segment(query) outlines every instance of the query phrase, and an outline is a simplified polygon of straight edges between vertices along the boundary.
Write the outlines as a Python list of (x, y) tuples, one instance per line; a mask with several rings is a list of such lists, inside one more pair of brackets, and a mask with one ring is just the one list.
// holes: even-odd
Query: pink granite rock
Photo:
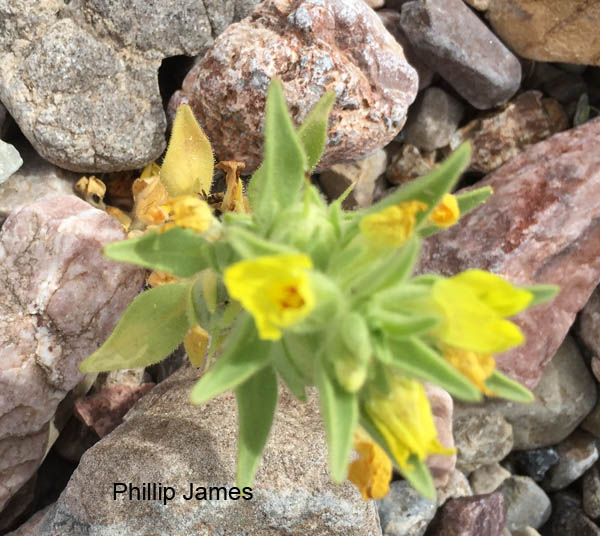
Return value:
[(361, 0), (267, 0), (259, 5), (249, 17), (231, 26), (216, 39), (213, 46), (185, 78), (182, 89), (173, 96), (170, 105), (171, 112), (182, 102), (189, 103), (206, 132), (219, 159), (244, 161), (248, 172), (255, 170), (262, 158), (262, 125), (266, 91), (271, 79), (277, 77), (282, 80), (289, 107), (295, 121), (301, 122), (315, 103), (327, 90), (335, 90), (337, 99), (330, 117), (327, 145), (320, 165), (325, 168), (340, 162), (357, 160), (388, 143), (403, 127), (407, 108), (416, 96), (418, 81), (417, 73), (407, 62), (402, 48), (387, 31), (376, 13)]
[(502, 536), (505, 524), (504, 501), (501, 493), (496, 492), (491, 494), (451, 499), (445, 503), (438, 515), (436, 526), (432, 533), (435, 536)]
[(546, 364), (555, 353), (573, 322), (578, 311), (582, 309), (600, 279), (600, 118), (531, 146), (476, 186), (492, 185), (495, 193), (486, 204), (464, 218), (455, 226), (427, 241), (424, 246), (420, 266), (420, 272), (434, 272), (450, 275), (469, 268), (486, 269), (503, 276), (516, 284), (551, 283), (559, 285), (562, 290), (553, 302), (522, 313), (516, 319), (528, 339), (524, 345), (498, 356), (497, 360), (500, 369), (530, 388), (536, 386)]
[[(452, 423), (453, 413), (453, 402), (451, 396), (443, 389), (437, 386), (425, 383), (424, 385), (427, 397), (430, 404), (439, 441), (446, 447), (450, 448), (454, 448), (454, 443)], [(449, 456), (441, 455), (432, 455), (427, 460), (427, 465), (430, 470), (435, 482), (436, 487), (445, 486), (448, 482), (449, 474), (455, 468), (456, 462), (456, 455)]]
[(73, 196), (61, 196), (44, 200), (24, 207), (12, 213), (7, 219), (0, 234), (0, 452), (7, 452), (0, 457), (0, 508), (36, 470), (45, 452), (48, 424), (61, 400), (83, 377), (76, 367), (107, 338), (125, 307), (138, 292), (143, 281), (143, 271), (128, 265), (115, 263), (103, 257), (101, 249), (104, 244), (124, 238), (122, 228), (114, 219)]
[(134, 403), (153, 387), (155, 383), (145, 383), (138, 386), (122, 385), (107, 386), (97, 393), (87, 397), (81, 397), (75, 401), (75, 415), (96, 432), (99, 437), (103, 437), (109, 433), (121, 423), (124, 416)]

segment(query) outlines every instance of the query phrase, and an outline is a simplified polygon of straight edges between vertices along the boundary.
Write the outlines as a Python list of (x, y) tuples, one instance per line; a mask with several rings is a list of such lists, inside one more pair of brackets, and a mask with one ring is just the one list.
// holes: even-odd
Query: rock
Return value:
[(37, 472), (14, 494), (4, 507), (0, 515), (0, 534), (5, 534), (8, 530), (17, 526), (19, 521), (25, 518), (27, 514), (27, 510), (31, 510), (36, 495), (38, 482)]
[[(439, 440), (444, 447), (450, 448), (454, 448), (453, 428), (452, 424), (453, 410), (453, 401), (448, 392), (441, 388), (431, 384), (425, 383), (424, 385), (426, 394), (429, 402)], [(454, 470), (456, 463), (456, 455), (449, 456), (443, 455), (432, 455), (427, 459), (426, 463), (434, 480), (436, 487), (442, 486), (448, 483), (449, 474)]]
[(559, 75), (546, 83), (542, 87), (545, 93), (549, 96), (564, 104), (577, 101), (582, 94), (587, 92), (587, 86), (583, 77), (579, 74), (560, 71)]
[(2, 103), (0, 103), (0, 137), (3, 137), (7, 130), (10, 122), (10, 117), (8, 114), (6, 109)]
[(405, 129), (405, 142), (425, 151), (431, 151), (446, 146), (457, 129), (464, 112), (464, 107), (459, 101), (441, 89), (434, 87), (428, 87), (419, 97), (415, 103), (410, 109)]
[[(487, 269), (502, 276), (515, 284), (554, 283), (561, 288), (560, 294), (550, 303), (526, 311), (516, 318), (527, 339), (525, 344), (496, 357), (499, 369), (532, 389), (539, 380), (545, 366), (556, 351), (574, 320), (576, 313), (582, 309), (600, 278), (600, 205), (592, 201), (600, 196), (600, 151), (591, 149), (600, 146), (600, 119), (594, 119), (576, 128), (555, 135), (544, 141), (531, 146), (480, 182), (477, 187), (490, 185), (495, 193), (485, 204), (462, 219), (459, 224), (425, 241), (420, 260), (420, 271), (452, 275), (469, 268)], [(580, 399), (580, 392), (573, 390), (576, 397)]]
[(156, 384), (152, 383), (145, 383), (139, 386), (124, 385), (114, 385), (105, 387), (99, 392), (87, 397), (81, 397), (75, 401), (75, 415), (89, 427), (93, 429), (100, 438), (108, 434), (122, 422), (123, 417), (136, 401), (149, 391)]
[(321, 173), (319, 182), (328, 199), (333, 200), (340, 196), (350, 185), (355, 184), (354, 188), (348, 197), (344, 200), (343, 205), (344, 209), (364, 208), (370, 206), (373, 201), (373, 195), (377, 178), (385, 173), (387, 165), (387, 154), (383, 149), (379, 149), (369, 156), (361, 160), (351, 163), (335, 165)]
[(600, 358), (600, 286), (592, 294), (589, 300), (579, 315), (578, 321), (575, 325), (576, 334), (583, 343), (586, 348), (593, 357)]
[(78, 171), (110, 171), (139, 168), (160, 155), (164, 149), (166, 122), (156, 74), (163, 59), (177, 54), (194, 55), (205, 49), (228, 24), (245, 16), (257, 1), (243, 0), (233, 2), (186, 0), (182, 3), (158, 2), (150, 6), (143, 0), (90, 1), (76, 0), (67, 3), (55, 0), (32, 4), (31, 0), (12, 0), (0, 16), (0, 98), (25, 135), (44, 158), (61, 167)]
[(476, 405), (457, 404), (453, 422), (454, 438), (457, 450), (457, 466), (460, 470), (471, 472), (479, 467), (501, 461), (513, 448), (513, 428), (500, 413), (494, 413), (484, 414)]
[(492, 464), (480, 467), (471, 473), (469, 477), (469, 481), (474, 494), (479, 495), (495, 492), (503, 482), (512, 475), (512, 474), (498, 463), (492, 463)]
[(525, 0), (490, 0), (487, 16), (494, 30), (509, 47), (522, 57), (545, 62), (561, 62), (591, 65), (600, 65), (600, 41), (596, 37), (596, 31), (600, 23), (600, 13), (595, 2), (583, 2), (579, 0), (567, 0), (557, 3), (552, 0), (543, 0), (532, 2)]
[(473, 492), (468, 480), (462, 472), (454, 468), (449, 474), (446, 483), (442, 486), (437, 488), (437, 503), (438, 507), (444, 504), (449, 499), (472, 496)]
[(393, 481), (390, 486), (390, 491), (387, 496), (377, 502), (383, 536), (423, 536), (436, 511), (436, 504), (420, 495), (405, 481)]
[(575, 431), (571, 436), (558, 445), (557, 450), (559, 457), (558, 463), (551, 468), (546, 476), (543, 484), (545, 489), (552, 491), (560, 490), (568, 486), (590, 469), (598, 459), (599, 455), (595, 440), (591, 435), (581, 431)]
[(526, 528), (515, 530), (510, 533), (509, 536), (540, 536), (540, 533), (538, 531), (531, 527), (526, 527)]
[(172, 97), (170, 107), (171, 112), (182, 102), (189, 103), (210, 140), (218, 159), (244, 161), (248, 172), (254, 171), (262, 159), (262, 125), (266, 92), (271, 79), (278, 77), (282, 79), (288, 105), (295, 122), (301, 123), (312, 107), (327, 90), (335, 90), (337, 99), (329, 118), (328, 137), (320, 168), (325, 169), (337, 163), (361, 159), (390, 142), (404, 125), (407, 107), (415, 98), (418, 84), (417, 73), (406, 61), (402, 48), (386, 30), (376, 13), (361, 0), (327, 0), (317, 1), (267, 0), (259, 5), (250, 17), (230, 27), (217, 38), (213, 46), (185, 78), (181, 90)]
[(597, 463), (596, 463), (583, 475), (582, 485), (583, 509), (586, 515), (593, 519), (600, 518), (600, 469)]
[(545, 139), (552, 135), (569, 127), (568, 118), (561, 105), (553, 99), (542, 98), (542, 93), (535, 91), (528, 91), (518, 96), (501, 110), (472, 121), (455, 133), (450, 140), (450, 146), (453, 150), (467, 140), (471, 141), (473, 149), (469, 170), (487, 173), (496, 169), (520, 153), (527, 147)]
[(487, 495), (480, 495), (449, 500), (441, 509), (436, 522), (436, 527), (431, 536), (502, 536), (505, 524), (504, 501), (501, 493), (492, 493)]
[(0, 140), (0, 184), (4, 183), (8, 178), (20, 168), (23, 163), (23, 161), (17, 149), (12, 145)]
[(440, 74), (461, 96), (478, 109), (488, 109), (505, 102), (517, 92), (521, 81), (521, 66), (519, 61), (472, 11), (460, 0), (424, 0), (405, 3), (402, 7), (401, 18), (401, 26), (419, 56), (428, 63), (431, 69)]
[(143, 281), (143, 271), (129, 265), (108, 261), (100, 250), (105, 243), (124, 238), (122, 227), (111, 217), (73, 196), (63, 196), (48, 199), (26, 206), (11, 214), (4, 224), (0, 236), (0, 377), (3, 395), (0, 399), (0, 469), (4, 486), (0, 488), (0, 508), (36, 470), (44, 454), (48, 435), (48, 424), (61, 400), (84, 377), (77, 369), (80, 362), (97, 348), (109, 335), (121, 313), (139, 290)]
[(593, 374), (597, 382), (600, 382), (600, 358), (594, 355), (591, 359), (590, 363), (590, 367)]
[(597, 438), (600, 438), (600, 400), (589, 413), (581, 423), (581, 428), (586, 431), (592, 434)]
[(529, 477), (521, 476), (512, 476), (503, 482), (498, 491), (503, 494), (506, 514), (506, 527), (511, 531), (528, 527), (539, 528), (549, 519), (552, 507), (550, 500), (543, 490)]
[[(189, 392), (201, 373), (187, 365), (158, 385), (138, 402), (129, 412), (124, 423), (86, 452), (62, 494), (39, 532), (39, 536), (66, 534), (72, 536), (121, 532), (130, 536), (151, 534), (188, 535), (193, 533), (263, 535), (268, 534), (377, 536), (380, 532), (375, 504), (363, 500), (357, 488), (348, 482), (342, 485), (332, 484), (328, 470), (327, 448), (316, 396), (311, 396), (308, 404), (300, 404), (286, 391), (281, 392), (273, 427), (252, 488), (253, 500), (243, 500), (235, 493), (237, 425), (235, 395), (229, 392), (200, 406), (189, 404)], [(114, 482), (124, 482), (140, 487), (145, 483), (161, 483), (174, 489), (175, 497), (165, 505), (158, 500), (129, 500), (127, 493), (113, 500)], [(213, 489), (213, 500), (183, 499), (183, 495), (189, 496), (190, 482), (196, 488), (225, 487), (230, 490), (228, 501)]]
[[(572, 338), (568, 336), (546, 369), (540, 382), (533, 391), (535, 398), (534, 402), (526, 404), (491, 399), (482, 404), (456, 404), (455, 409), (454, 429), (456, 434), (460, 427), (456, 420), (467, 414), (474, 429), (479, 418), (482, 423), (496, 418), (491, 416), (499, 413), (512, 427), (513, 450), (529, 450), (557, 444), (567, 438), (589, 412), (596, 399), (596, 386)], [(495, 440), (501, 443), (506, 441), (504, 433), (499, 433)], [(495, 438), (489, 437), (484, 440), (493, 444)], [(455, 436), (456, 444), (460, 445), (459, 439)]]
[(397, 11), (389, 9), (380, 10), (377, 14), (390, 34), (394, 36), (396, 40), (402, 47), (408, 63), (417, 71), (419, 83), (419, 90), (426, 88), (431, 84), (435, 74), (419, 56), (415, 53), (411, 44), (400, 25), (399, 6)]
[(390, 163), (386, 171), (386, 179), (393, 184), (403, 184), (428, 173), (435, 168), (435, 154), (429, 154), (422, 155), (418, 148), (409, 144), (405, 144), (397, 151), (393, 155)]
[(491, 0), (465, 0), (467, 4), (468, 4), (472, 7), (480, 11), (486, 11), (488, 8)]
[(74, 190), (74, 185), (81, 175), (63, 170), (56, 167), (40, 157), (29, 145), (24, 146), (18, 145), (17, 148), (24, 160), (23, 166), (4, 182), (0, 187), (0, 220), (4, 219), (11, 212), (19, 209), (28, 204), (61, 194), (72, 194)]
[(600, 529), (590, 519), (586, 517), (581, 507), (581, 502), (578, 496), (571, 493), (561, 492), (553, 496), (552, 506), (553, 510), (550, 522), (551, 532), (551, 536), (563, 536), (567, 535), (588, 536), (600, 536)]
[(29, 520), (16, 530), (10, 533), (6, 536), (37, 536), (39, 528), (45, 520), (47, 514), (51, 507), (50, 505), (35, 513)]
[(559, 460), (559, 455), (555, 449), (551, 447), (514, 452), (511, 457), (515, 464), (519, 474), (527, 475), (537, 482), (542, 481), (549, 469), (556, 465)]
[(365, 0), (366, 4), (373, 9), (377, 9), (383, 7), (385, 4), (385, 0)]

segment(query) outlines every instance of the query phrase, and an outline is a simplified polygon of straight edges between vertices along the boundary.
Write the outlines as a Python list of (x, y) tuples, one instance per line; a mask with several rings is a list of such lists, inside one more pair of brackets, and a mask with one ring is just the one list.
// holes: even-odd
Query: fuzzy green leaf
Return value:
[(559, 287), (555, 285), (548, 284), (546, 285), (535, 285), (521, 288), (533, 294), (533, 300), (527, 305), (530, 307), (545, 303), (551, 300), (557, 296), (560, 291)]
[(272, 366), (266, 366), (237, 387), (236, 394), (239, 427), (238, 442), (237, 473), (237, 484), (240, 489), (246, 486), (251, 486), (257, 468), (272, 425), (277, 401), (277, 378)]
[(374, 307), (369, 308), (369, 324), (380, 330), (390, 337), (401, 339), (422, 334), (430, 330), (439, 323), (439, 317), (416, 314), (407, 314), (387, 311)]
[(274, 366), (277, 371), (288, 388), (296, 398), (303, 402), (307, 400), (305, 389), (305, 385), (302, 379), (302, 375), (289, 356), (285, 346), (285, 338), (283, 340), (273, 345), (272, 356)]
[(289, 254), (298, 253), (298, 251), (291, 247), (286, 245), (263, 239), (256, 234), (240, 227), (234, 227), (227, 230), (227, 234), (226, 239), (234, 250), (242, 259), (246, 259), (269, 255)]
[(334, 482), (340, 483), (344, 481), (352, 447), (355, 428), (358, 421), (358, 405), (356, 395), (348, 393), (338, 384), (336, 380), (330, 377), (325, 368), (324, 360), (319, 360), (317, 366), (317, 385), (319, 392), (321, 411), (325, 426), (328, 445), (330, 468), (332, 478)]
[(103, 250), (105, 256), (113, 260), (139, 265), (151, 269), (167, 272), (178, 277), (189, 277), (210, 266), (209, 250), (212, 245), (193, 230), (176, 227), (164, 233), (153, 232), (138, 238), (115, 242), (106, 245)]
[(193, 404), (200, 404), (207, 401), (223, 392), (236, 387), (268, 364), (270, 360), (270, 342), (259, 339), (253, 320), (248, 314), (241, 314), (228, 340), (224, 352), (217, 360), (214, 366), (196, 383), (190, 395), (190, 399)]
[(304, 180), (306, 164), (306, 158), (299, 138), (287, 109), (281, 81), (273, 80), (268, 89), (266, 105), (265, 130), (265, 153), (263, 162), (252, 178), (248, 190), (248, 196), (255, 218), (268, 228), (277, 213), (297, 201)]
[(535, 398), (532, 392), (517, 382), (505, 376), (498, 371), (494, 371), (490, 377), (485, 382), (486, 386), (495, 394), (493, 395), (517, 402), (528, 403), (532, 402)]
[(330, 111), (336, 99), (336, 93), (333, 91), (327, 91), (321, 98), (308, 114), (298, 131), (298, 135), (302, 144), (307, 157), (308, 165), (307, 171), (311, 172), (318, 163), (324, 150), (327, 135), (328, 121)]
[(161, 360), (174, 351), (182, 341), (190, 326), (187, 317), (186, 310), (190, 292), (191, 282), (163, 285), (144, 292), (133, 301), (122, 316), (111, 335), (100, 348), (80, 364), (80, 371), (86, 373), (125, 369), (148, 366)]
[(481, 400), (482, 396), (478, 388), (458, 372), (437, 353), (417, 337), (405, 339), (393, 339), (389, 338), (378, 349), (377, 357), (389, 365), (394, 367), (410, 376), (433, 383), (445, 389), (451, 394), (462, 400), (475, 402)]

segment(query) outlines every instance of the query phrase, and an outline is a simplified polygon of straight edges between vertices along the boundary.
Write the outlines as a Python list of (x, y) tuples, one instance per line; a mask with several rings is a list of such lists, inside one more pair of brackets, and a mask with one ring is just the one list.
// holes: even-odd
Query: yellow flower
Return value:
[(463, 375), (470, 380), (486, 395), (492, 396), (493, 394), (486, 385), (485, 381), (490, 377), (494, 370), (496, 364), (494, 358), (489, 354), (483, 354), (446, 345), (443, 349), (443, 355), (446, 360)]
[(440, 341), (451, 346), (483, 354), (491, 354), (504, 351), (523, 342), (525, 338), (518, 326), (503, 317), (518, 313), (528, 306), (533, 297), (530, 292), (515, 287), (494, 274), (480, 270), (469, 270), (448, 279), (439, 280), (432, 286), (432, 298), (444, 318), (434, 332)]
[(280, 339), (282, 334), (280, 328), (287, 327), (297, 323), (307, 316), (314, 306), (315, 299), (307, 270), (312, 268), (312, 262), (309, 256), (298, 254), (265, 256), (250, 260), (241, 261), (230, 266), (224, 271), (224, 282), (231, 297), (238, 300), (253, 316), (261, 339), (275, 340)]
[(410, 237), (413, 231), (416, 219), (415, 216), (419, 211), (423, 211), (427, 209), (427, 205), (419, 201), (409, 201), (397, 205), (391, 206), (379, 212), (365, 216), (360, 223), (360, 229), (363, 236), (375, 247), (399, 247)]
[(418, 381), (402, 377), (393, 377), (391, 381), (391, 393), (388, 398), (377, 394), (366, 403), (365, 410), (376, 426), (401, 469), (409, 467), (408, 461), (410, 456), (414, 455), (422, 461), (432, 454), (452, 455), (455, 449), (446, 448), (439, 442), (431, 410), (422, 385)]
[(184, 228), (192, 229), (198, 232), (204, 232), (209, 228), (213, 220), (213, 216), (209, 205), (204, 201), (194, 196), (185, 195), (168, 200), (162, 208), (167, 211), (172, 221), (162, 226), (161, 231), (165, 231), (177, 226)]
[(429, 215), (429, 220), (437, 226), (445, 228), (451, 226), (459, 220), (460, 212), (458, 202), (455, 196), (451, 194), (445, 194), (441, 201)]
[(355, 431), (354, 440), (354, 448), (360, 457), (349, 465), (348, 474), (348, 479), (358, 487), (364, 499), (379, 499), (384, 497), (389, 491), (389, 485), (392, 475), (392, 464), (389, 458), (380, 446), (375, 443), (360, 427)]

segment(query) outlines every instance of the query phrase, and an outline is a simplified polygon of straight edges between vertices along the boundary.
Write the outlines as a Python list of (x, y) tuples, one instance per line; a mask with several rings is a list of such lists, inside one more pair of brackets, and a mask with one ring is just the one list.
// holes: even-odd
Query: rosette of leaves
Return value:
[[(250, 485), (269, 434), (276, 405), (279, 379), (302, 402), (309, 386), (317, 387), (328, 444), (331, 475), (336, 483), (345, 480), (356, 431), (380, 447), (406, 479), (421, 493), (432, 498), (436, 492), (425, 462), (429, 454), (449, 451), (438, 444), (430, 411), (420, 381), (437, 384), (462, 401), (479, 401), (484, 393), (524, 402), (533, 398), (525, 388), (495, 370), (492, 354), (523, 342), (519, 329), (506, 318), (555, 294), (554, 286), (516, 288), (495, 275), (475, 270), (449, 278), (433, 275), (412, 276), (422, 239), (444, 228), (444, 209), (465, 215), (487, 199), (492, 190), (483, 187), (454, 197), (449, 194), (469, 162), (470, 148), (464, 144), (430, 174), (410, 183), (369, 208), (350, 212), (341, 209), (344, 196), (328, 205), (309, 178), (322, 153), (326, 139), (328, 116), (336, 95), (327, 92), (297, 129), (288, 114), (281, 82), (273, 81), (268, 91), (266, 106), (264, 162), (251, 178), (248, 193), (250, 211), (229, 212), (201, 227), (174, 226), (104, 247), (107, 257), (172, 274), (178, 281), (145, 291), (131, 304), (104, 345), (81, 364), (83, 373), (146, 366), (163, 359), (186, 338), (186, 349), (196, 365), (202, 359), (191, 335), (198, 329), (211, 335), (205, 372), (190, 394), (191, 403), (200, 404), (227, 390), (235, 389), (239, 416), (238, 457), (238, 485)], [(177, 186), (177, 195), (197, 193), (199, 184), (211, 183), (191, 163), (208, 158), (205, 139), (199, 127), (174, 148), (167, 167), (170, 187)], [(212, 173), (212, 161), (205, 168)]]

